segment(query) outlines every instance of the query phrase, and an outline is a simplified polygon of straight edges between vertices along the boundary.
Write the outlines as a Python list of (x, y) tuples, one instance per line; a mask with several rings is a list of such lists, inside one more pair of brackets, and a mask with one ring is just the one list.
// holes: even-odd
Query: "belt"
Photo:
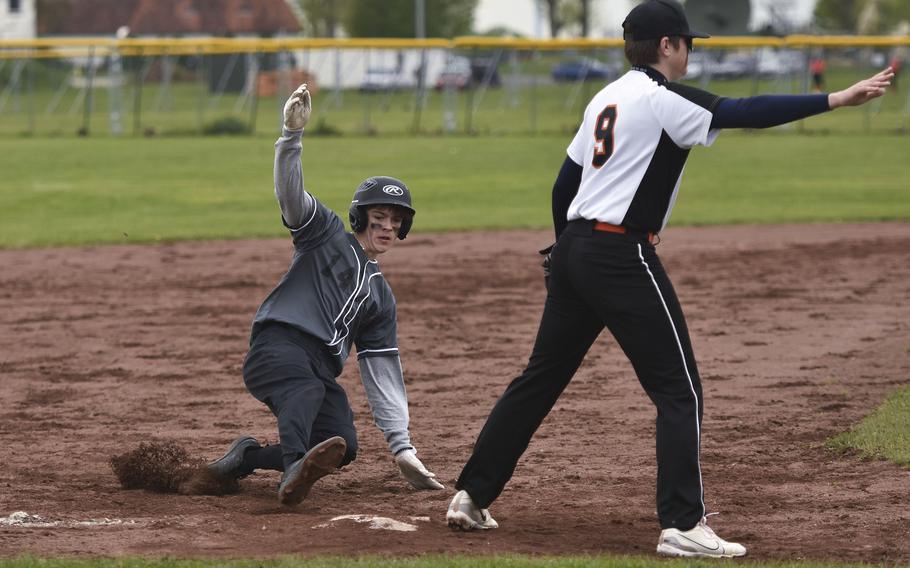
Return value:
[(593, 224), (593, 229), (596, 231), (615, 233), (622, 234), (627, 234), (631, 236), (636, 236), (645, 239), (648, 243), (653, 244), (657, 235), (653, 232), (633, 229), (620, 225), (616, 225), (604, 222), (598, 221)]

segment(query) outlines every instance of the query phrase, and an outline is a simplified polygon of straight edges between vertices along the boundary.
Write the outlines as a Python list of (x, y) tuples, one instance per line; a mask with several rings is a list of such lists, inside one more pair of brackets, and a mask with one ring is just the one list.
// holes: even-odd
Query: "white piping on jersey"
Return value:
[[(335, 329), (332, 340), (326, 345), (332, 347), (340, 344), (339, 350), (333, 355), (340, 355), (343, 350), (344, 342), (350, 332), (349, 324), (353, 321), (362, 305), (370, 295), (371, 291), (369, 286), (369, 282), (374, 276), (381, 275), (381, 272), (377, 272), (371, 275), (367, 279), (367, 267), (370, 263), (377, 264), (375, 260), (369, 260), (363, 266), (363, 273), (361, 276), (361, 269), (360, 260), (353, 246), (349, 245), (355, 257), (357, 264), (357, 275), (355, 288), (342, 307), (338, 315), (333, 321), (333, 326)], [(354, 299), (355, 301), (357, 293), (363, 288), (365, 281), (367, 285), (367, 293), (354, 309)], [(340, 328), (336, 325), (341, 317), (341, 323), (344, 327), (344, 333), (339, 336)]]
[[(313, 206), (313, 210), (309, 219), (305, 223), (298, 227), (289, 229), (294, 233), (300, 231), (306, 227), (312, 222), (315, 217), (316, 213), (318, 209), (315, 202), (315, 198), (303, 189), (304, 196), (304, 200), (311, 202)], [(277, 188), (276, 190), (276, 197), (277, 195)], [(304, 203), (305, 208), (306, 203)]]
[(313, 207), (313, 211), (309, 220), (300, 227), (298, 229), (303, 229), (312, 222), (315, 217), (318, 208), (315, 202), (315, 198), (314, 198), (308, 193), (304, 189), (305, 196), (305, 200), (310, 201)]
[[(352, 245), (349, 246), (354, 254), (355, 259), (357, 263), (357, 285), (342, 307), (339, 313), (333, 321), (333, 326), (343, 314), (354, 297), (362, 284), (360, 270), (361, 269), (359, 257), (356, 253), (356, 251)], [(330, 345), (334, 344), (335, 339), (337, 336), (337, 328), (332, 340), (329, 344)]]
[(341, 345), (338, 352), (334, 355), (340, 355), (343, 348), (343, 341), (350, 333), (349, 325), (355, 318), (361, 307), (369, 297), (372, 290), (370, 284), (372, 277), (381, 276), (381, 272), (377, 272), (370, 275), (366, 282), (366, 286), (367, 292), (352, 313), (349, 308), (348, 315), (342, 321), (345, 328), (345, 334), (338, 338)]
[(370, 275), (366, 282), (367, 292), (361, 300), (356, 309), (351, 313), (349, 309), (349, 317), (345, 317), (343, 321), (346, 326), (352, 322), (355, 318), (357, 313), (361, 307), (371, 294), (370, 282), (372, 278), (377, 276), (381, 276), (381, 272), (377, 272)]
[(675, 337), (682, 361), (683, 366), (695, 403), (695, 418), (697, 450), (697, 461), (700, 490), (700, 499), (702, 510), (700, 517), (704, 517), (706, 510), (704, 502), (704, 489), (703, 485), (700, 461), (700, 425), (698, 419), (698, 408), (699, 400), (686, 364), (685, 355), (676, 327), (660, 289), (647, 263), (643, 257), (640, 243), (637, 247), (639, 257), (652, 282), (666, 314)]
[(373, 349), (358, 349), (358, 354), (369, 353), (374, 353), (383, 352), (398, 351), (398, 347), (391, 347), (393, 348)]

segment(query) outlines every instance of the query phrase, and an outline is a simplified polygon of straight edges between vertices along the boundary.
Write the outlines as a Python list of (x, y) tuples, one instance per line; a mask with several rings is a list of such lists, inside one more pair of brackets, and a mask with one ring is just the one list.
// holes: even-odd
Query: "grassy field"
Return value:
[(884, 404), (860, 423), (846, 432), (832, 439), (828, 445), (834, 449), (844, 451), (855, 451), (867, 458), (885, 459), (906, 467), (910, 467), (910, 387), (897, 391), (886, 400)]
[[(118, 140), (109, 138), (69, 139), (44, 138), (0, 139), (0, 152), (4, 157), (4, 174), (0, 179), (0, 248), (276, 236), (283, 234), (272, 189), (273, 137), (188, 137)], [(910, 219), (910, 187), (907, 183), (906, 155), (910, 155), (910, 138), (893, 136), (795, 135), (777, 131), (757, 133), (725, 132), (711, 149), (697, 148), (691, 154), (672, 225), (897, 220)], [(413, 190), (418, 213), (414, 231), (528, 228), (551, 227), (549, 194), (570, 136), (385, 138), (312, 136), (306, 139), (303, 160), (307, 187), (330, 207), (344, 215), (355, 186), (368, 175), (385, 174), (402, 178)]]

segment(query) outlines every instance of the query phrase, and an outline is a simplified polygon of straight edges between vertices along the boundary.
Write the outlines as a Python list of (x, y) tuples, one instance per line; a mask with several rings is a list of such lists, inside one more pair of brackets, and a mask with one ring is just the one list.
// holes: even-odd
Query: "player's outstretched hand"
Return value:
[(858, 106), (883, 95), (886, 91), (886, 87), (890, 86), (894, 73), (891, 67), (888, 67), (871, 77), (860, 81), (846, 89), (829, 94), (829, 105), (832, 109), (844, 106)]
[(305, 127), (309, 120), (312, 108), (311, 95), (305, 82), (297, 88), (291, 95), (285, 103), (283, 112), (285, 128), (289, 130), (301, 130)]
[(414, 450), (406, 450), (399, 453), (395, 458), (397, 464), (403, 477), (416, 489), (424, 489), (433, 490), (444, 489), (444, 486), (436, 478), (435, 474), (427, 470), (420, 460), (418, 459)]

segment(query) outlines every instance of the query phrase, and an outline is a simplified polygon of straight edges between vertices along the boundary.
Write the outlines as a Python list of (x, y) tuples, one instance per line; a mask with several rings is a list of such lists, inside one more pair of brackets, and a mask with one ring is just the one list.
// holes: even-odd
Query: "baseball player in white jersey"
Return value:
[(635, 7), (624, 21), (625, 53), (633, 68), (593, 96), (554, 185), (552, 205), (557, 241), (547, 259), (548, 293), (536, 341), (525, 372), (512, 381), (494, 407), (457, 482), (457, 492), (446, 513), (449, 525), (460, 529), (490, 529), (499, 526), (486, 509), (499, 496), (535, 432), (565, 388), (600, 332), (607, 327), (631, 362), (641, 384), (657, 410), (657, 510), (661, 529), (656, 552), (674, 556), (734, 557), (747, 554), (744, 545), (723, 540), (708, 527), (700, 460), (700, 447), (703, 404), (699, 376), (683, 312), (654, 248), (655, 237), (666, 225), (675, 202), (688, 151), (696, 145), (710, 146), (723, 128), (773, 126), (846, 105), (857, 105), (882, 95), (892, 75), (889, 69), (837, 93), (796, 96), (764, 96), (733, 100), (675, 83), (685, 73), (693, 38), (708, 37), (690, 29), (684, 11), (675, 0), (649, 0)]
[(249, 350), (243, 365), (244, 384), (253, 396), (268, 406), (277, 419), (280, 444), (263, 446), (251, 435), (234, 440), (225, 455), (209, 464), (209, 470), (220, 477), (241, 478), (259, 469), (283, 471), (278, 492), (279, 501), (287, 506), (299, 503), (318, 479), (355, 459), (358, 450), (353, 413), (344, 390), (336, 380), (351, 350), (356, 345), (361, 377), (375, 423), (382, 431), (403, 477), (416, 489), (440, 489), (444, 488), (419, 460), (410, 439), (408, 406), (398, 349), (395, 297), (380, 271), (377, 258), (409, 233), (415, 213), (408, 188), (400, 180), (385, 176), (371, 176), (357, 187), (348, 213), (352, 232), (346, 232), (340, 218), (304, 189), (301, 161), (303, 131), (311, 112), (311, 95), (304, 83), (289, 97), (284, 109), (284, 130), (276, 143), (274, 177), (282, 221), (293, 237), (294, 255), (288, 271), (260, 307), (253, 321)]

